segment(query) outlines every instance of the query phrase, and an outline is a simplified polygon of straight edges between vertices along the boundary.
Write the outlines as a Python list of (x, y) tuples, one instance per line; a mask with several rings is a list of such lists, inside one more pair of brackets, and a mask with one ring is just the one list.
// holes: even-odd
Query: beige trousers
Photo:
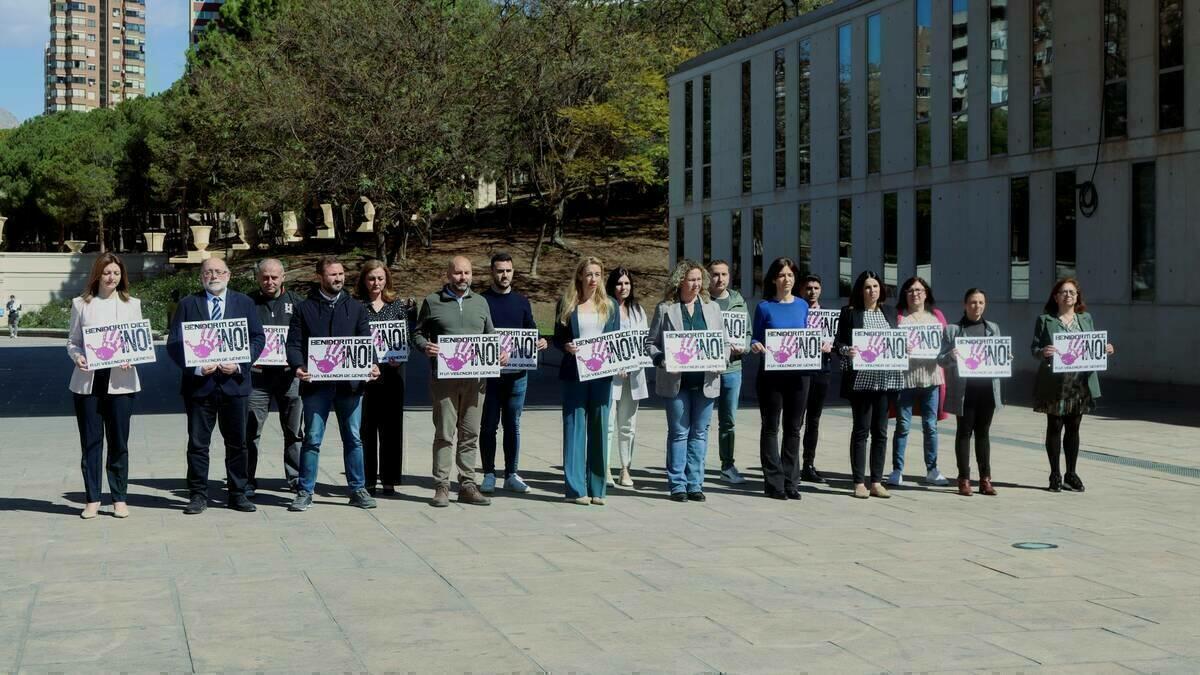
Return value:
[(435, 486), (450, 486), (452, 465), (457, 464), (460, 487), (476, 483), (475, 466), (485, 384), (482, 378), (464, 379), (433, 379), (431, 383), (431, 397), (434, 428), (433, 453), (433, 474)]

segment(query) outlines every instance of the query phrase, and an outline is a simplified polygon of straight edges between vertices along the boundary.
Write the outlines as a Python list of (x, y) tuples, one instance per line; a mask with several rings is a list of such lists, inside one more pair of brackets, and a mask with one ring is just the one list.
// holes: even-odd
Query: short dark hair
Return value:
[(967, 302), (972, 295), (977, 294), (983, 295), (986, 300), (987, 294), (983, 289), (976, 287), (972, 287), (967, 289), (964, 295), (963, 300), (964, 303)]
[(707, 266), (710, 271), (713, 266), (719, 265), (723, 265), (732, 270), (730, 263), (723, 259), (714, 259), (709, 261)]
[(496, 253), (491, 257), (489, 265), (492, 269), (499, 262), (514, 262), (512, 257), (509, 253), (501, 251)]
[(322, 255), (316, 262), (316, 273), (319, 275), (323, 275), (324, 269), (330, 265), (335, 264), (342, 265), (342, 263), (338, 257), (333, 255)]
[(852, 288), (849, 300), (850, 306), (858, 310), (865, 310), (865, 303), (863, 299), (864, 287), (867, 280), (873, 279), (877, 281), (880, 287), (880, 296), (877, 304), (881, 307), (886, 299), (887, 290), (882, 278), (878, 274), (872, 270), (864, 270), (857, 278)]
[(813, 273), (809, 273), (803, 278), (801, 282), (802, 284), (806, 284), (811, 282), (815, 282), (819, 285), (823, 286), (823, 282), (821, 277), (817, 274)]
[(785, 268), (790, 268), (793, 274), (794, 278), (798, 278), (800, 270), (797, 264), (791, 259), (787, 257), (779, 257), (771, 262), (766, 273), (763, 278), (763, 299), (774, 299), (776, 292), (775, 282), (777, 278)]
[(906, 280), (900, 288), (897, 300), (897, 309), (901, 312), (907, 312), (909, 309), (907, 297), (907, 293), (910, 288), (918, 283), (924, 287), (926, 294), (925, 308), (929, 311), (936, 307), (936, 303), (932, 287), (924, 278), (917, 276), (913, 276)]

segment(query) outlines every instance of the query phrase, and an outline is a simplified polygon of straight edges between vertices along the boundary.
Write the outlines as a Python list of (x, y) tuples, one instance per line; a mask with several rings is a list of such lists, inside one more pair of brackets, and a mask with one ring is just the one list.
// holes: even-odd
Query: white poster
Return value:
[(907, 370), (908, 366), (907, 340), (908, 334), (905, 329), (854, 329), (852, 333), (852, 344), (858, 351), (853, 360), (853, 369), (858, 370)]
[(226, 363), (248, 363), (252, 361), (250, 350), (250, 341), (247, 322), (244, 318), (209, 321), (182, 322), (182, 337), (184, 348), (185, 364), (188, 368)]
[(537, 370), (539, 365), (537, 344), (539, 340), (539, 333), (537, 329), (526, 329), (496, 328), (497, 332), (500, 336), (501, 350), (508, 353), (508, 364), (502, 369), (501, 373), (512, 373), (530, 370)]
[(747, 350), (750, 342), (750, 321), (747, 313), (740, 311), (724, 311), (722, 314), (723, 325), (732, 346), (740, 349)]
[(664, 339), (665, 367), (668, 372), (687, 372), (708, 371), (723, 372), (727, 367), (728, 340), (724, 330), (684, 331), (667, 331), (663, 333)]
[(821, 369), (823, 333), (818, 329), (766, 329), (764, 347), (766, 351), (764, 358), (765, 369), (769, 371), (792, 370), (817, 370)]
[(1010, 378), (1013, 357), (1011, 341), (1011, 337), (1005, 336), (975, 337), (960, 337), (955, 338), (955, 347), (957, 351), (957, 372), (960, 377), (969, 378)]
[(500, 334), (485, 334), (438, 336), (437, 378), (441, 379), (490, 378), (499, 377), (501, 369), (500, 360), (501, 351)]
[(1058, 333), (1053, 336), (1053, 345), (1057, 351), (1053, 356), (1053, 372), (1058, 373), (1096, 371), (1105, 371), (1107, 367), (1107, 331), (1094, 331), (1090, 332)]
[(121, 366), (155, 362), (156, 358), (151, 328), (149, 320), (83, 327), (83, 348), (85, 355), (87, 370), (92, 371)]
[(574, 340), (576, 351), (575, 356), (579, 381), (582, 382), (640, 369), (643, 356), (644, 342), (639, 330), (626, 329), (602, 334), (591, 338), (582, 338)]
[(286, 349), (286, 343), (289, 326), (263, 326), (265, 334), (265, 341), (264, 348), (255, 363), (256, 366), (287, 366)]
[(910, 358), (919, 359), (936, 359), (940, 352), (943, 333), (943, 327), (938, 323), (924, 324), (906, 325), (902, 327), (908, 331), (908, 354)]
[(364, 336), (344, 336), (324, 338), (310, 337), (308, 341), (308, 365), (306, 369), (314, 381), (363, 381), (369, 379), (371, 370), (376, 361), (376, 350), (373, 337)]
[(808, 328), (819, 329), (823, 332), (823, 343), (832, 345), (837, 333), (841, 310), (819, 309), (813, 309), (809, 308), (808, 313), (807, 324)]
[(637, 363), (639, 368), (648, 368), (654, 366), (649, 350), (649, 329), (631, 329), (630, 331), (635, 336), (640, 353)]
[(389, 362), (394, 363), (407, 362), (409, 354), (409, 340), (406, 320), (402, 319), (397, 320), (375, 321), (370, 322), (373, 341), (376, 351), (376, 357), (380, 363)]

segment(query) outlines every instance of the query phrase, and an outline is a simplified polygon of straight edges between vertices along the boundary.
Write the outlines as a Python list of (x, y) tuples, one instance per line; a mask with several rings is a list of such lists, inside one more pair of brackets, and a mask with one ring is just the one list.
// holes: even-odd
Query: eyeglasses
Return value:
[(919, 288), (911, 288), (906, 291), (907, 294), (924, 294), (927, 292), (923, 289)]
[(230, 271), (226, 270), (206, 270), (202, 272), (202, 277), (206, 278), (221, 277), (228, 276)]
[(1077, 296), (1078, 292), (1075, 290), (1064, 289), (1059, 291), (1059, 294), (1065, 296)]

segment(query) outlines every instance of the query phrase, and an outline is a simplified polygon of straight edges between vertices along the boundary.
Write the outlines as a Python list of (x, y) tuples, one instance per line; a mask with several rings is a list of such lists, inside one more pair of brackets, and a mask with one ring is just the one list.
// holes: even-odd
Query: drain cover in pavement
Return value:
[(1058, 548), (1058, 546), (1054, 544), (1039, 542), (1021, 542), (1011, 545), (1015, 548), (1025, 550), (1041, 550)]

